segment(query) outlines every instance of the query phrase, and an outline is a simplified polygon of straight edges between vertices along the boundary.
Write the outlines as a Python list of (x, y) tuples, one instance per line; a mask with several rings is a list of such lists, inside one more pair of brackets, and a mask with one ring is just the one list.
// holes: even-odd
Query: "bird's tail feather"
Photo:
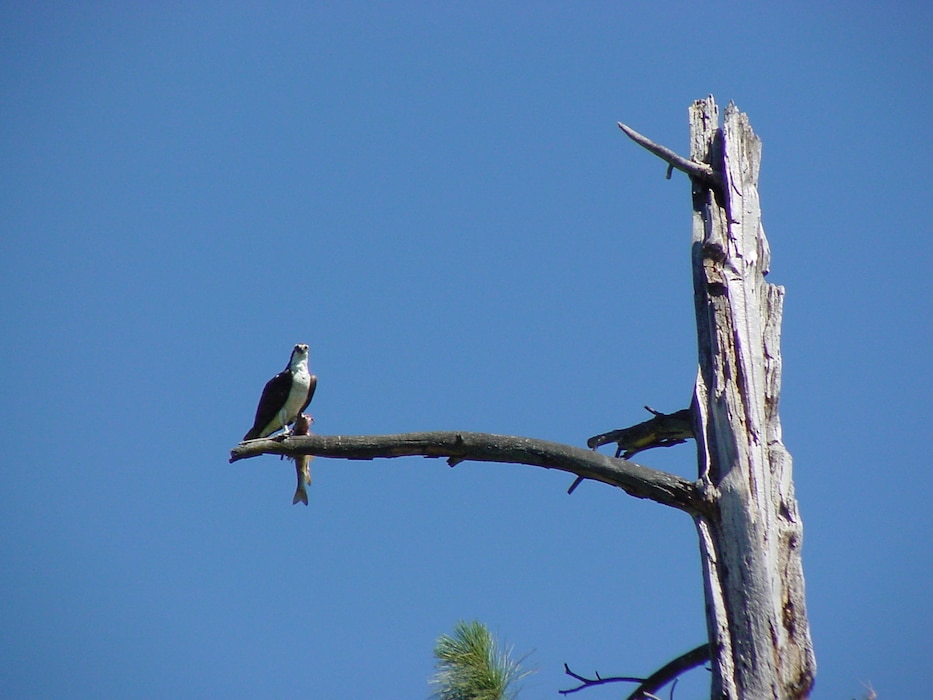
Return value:
[(304, 505), (308, 506), (308, 497), (307, 492), (303, 483), (299, 483), (294, 496), (293, 501), (293, 505), (302, 502)]

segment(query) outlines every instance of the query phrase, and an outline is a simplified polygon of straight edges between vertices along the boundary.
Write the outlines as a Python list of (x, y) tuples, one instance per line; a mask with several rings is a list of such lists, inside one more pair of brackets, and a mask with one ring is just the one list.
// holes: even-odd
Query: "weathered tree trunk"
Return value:
[(802, 527), (794, 494), (791, 458), (783, 444), (778, 409), (781, 376), (780, 331), (784, 290), (765, 281), (771, 254), (762, 228), (757, 187), (762, 145), (743, 114), (730, 104), (720, 129), (716, 104), (711, 96), (691, 106), (691, 159), (711, 166), (717, 182), (693, 177), (693, 269), (699, 360), (694, 406), (701, 483), (705, 490), (710, 513), (696, 517), (704, 571), (707, 614), (713, 665), (713, 698), (807, 698), (815, 675), (815, 662), (806, 613), (801, 558)]

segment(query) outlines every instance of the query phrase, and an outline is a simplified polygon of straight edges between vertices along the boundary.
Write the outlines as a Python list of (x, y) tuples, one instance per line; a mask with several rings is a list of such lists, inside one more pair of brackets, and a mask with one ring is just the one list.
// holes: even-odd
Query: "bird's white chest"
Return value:
[(289, 423), (295, 418), (302, 407), (307, 397), (310, 387), (311, 379), (310, 374), (306, 366), (302, 365), (297, 368), (292, 374), (292, 382), (289, 394), (283, 409), (285, 416), (285, 423)]

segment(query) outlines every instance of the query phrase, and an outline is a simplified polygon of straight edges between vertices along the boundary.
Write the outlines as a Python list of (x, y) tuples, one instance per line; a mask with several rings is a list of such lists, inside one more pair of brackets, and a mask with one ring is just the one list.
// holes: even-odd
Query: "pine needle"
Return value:
[(495, 638), (483, 624), (477, 621), (469, 622), (459, 621), (452, 635), (443, 635), (438, 639), (434, 651), (436, 659), (436, 671), (430, 682), (436, 688), (432, 696), (438, 700), (512, 700), (518, 692), (517, 683), (534, 671), (521, 669), (521, 661), (511, 659), (511, 648), (502, 649)]

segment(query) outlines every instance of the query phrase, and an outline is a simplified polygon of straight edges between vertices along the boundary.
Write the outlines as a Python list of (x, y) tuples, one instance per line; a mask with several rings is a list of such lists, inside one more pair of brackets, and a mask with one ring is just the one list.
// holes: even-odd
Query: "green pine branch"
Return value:
[(477, 621), (469, 622), (459, 621), (452, 635), (443, 635), (438, 639), (434, 651), (436, 659), (436, 671), (429, 683), (436, 688), (431, 697), (440, 700), (513, 700), (518, 692), (517, 683), (534, 671), (522, 669), (521, 663), (524, 659), (515, 661), (511, 657), (511, 649), (503, 649), (485, 625)]

